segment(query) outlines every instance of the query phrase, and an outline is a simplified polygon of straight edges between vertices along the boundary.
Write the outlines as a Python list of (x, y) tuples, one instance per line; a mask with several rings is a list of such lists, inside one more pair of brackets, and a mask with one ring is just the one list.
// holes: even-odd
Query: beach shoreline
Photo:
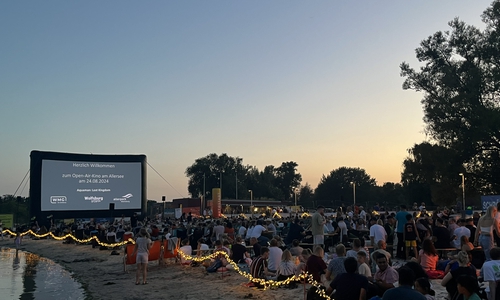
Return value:
[[(86, 300), (115, 299), (136, 300), (149, 298), (162, 299), (211, 299), (273, 299), (277, 300), (294, 299), (304, 299), (303, 285), (295, 289), (259, 290), (242, 286), (248, 280), (232, 270), (224, 277), (216, 273), (208, 274), (200, 267), (181, 266), (172, 259), (167, 261), (165, 266), (159, 266), (158, 261), (148, 263), (148, 285), (135, 285), (135, 265), (127, 265), (128, 272), (124, 272), (123, 263), (123, 250), (117, 250), (121, 255), (110, 255), (111, 250), (100, 250), (89, 245), (73, 244), (65, 244), (61, 241), (50, 239), (30, 239), (25, 237), (21, 246), (21, 250), (33, 253), (56, 262), (71, 273), (74, 279), (81, 284), (87, 295)], [(6, 239), (0, 242), (0, 247), (15, 248), (14, 239)]]

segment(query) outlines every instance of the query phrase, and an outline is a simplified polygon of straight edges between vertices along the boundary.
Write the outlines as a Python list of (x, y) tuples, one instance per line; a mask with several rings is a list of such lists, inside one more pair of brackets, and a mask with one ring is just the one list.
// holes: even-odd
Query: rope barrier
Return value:
[[(218, 251), (211, 254), (200, 257), (187, 255), (181, 251), (177, 252), (186, 260), (197, 262), (202, 262), (208, 259), (212, 259), (221, 255), (226, 259), (228, 263), (232, 265), (234, 270), (242, 276), (246, 278), (250, 281), (258, 284), (262, 286), (264, 290), (271, 288), (277, 288), (283, 285), (287, 285), (295, 281), (305, 280), (310, 284), (316, 288), (316, 293), (327, 300), (334, 300), (321, 288), (321, 284), (314, 280), (312, 275), (306, 272), (299, 275), (295, 275), (284, 280), (280, 281), (263, 279), (254, 277), (250, 274), (241, 270), (236, 262), (230, 259), (229, 255), (224, 251)], [(38, 238), (42, 238), (50, 236), (56, 240), (63, 240), (70, 238), (79, 243), (87, 243), (95, 239), (99, 245), (107, 247), (115, 247), (124, 245), (130, 242), (135, 245), (135, 240), (130, 238), (126, 241), (115, 243), (104, 243), (100, 241), (97, 236), (93, 236), (87, 239), (79, 239), (71, 234), (67, 234), (63, 236), (59, 237), (50, 232), (43, 234), (38, 234), (30, 230), (19, 234), (23, 236), (30, 234)], [(16, 233), (8, 229), (2, 231), (3, 234), (16, 235)]]

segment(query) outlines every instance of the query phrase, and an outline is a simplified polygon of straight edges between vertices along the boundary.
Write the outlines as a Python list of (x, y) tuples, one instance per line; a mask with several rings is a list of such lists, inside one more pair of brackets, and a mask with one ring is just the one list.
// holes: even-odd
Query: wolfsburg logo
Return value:
[(85, 196), (84, 198), (86, 201), (90, 201), (92, 203), (99, 203), (104, 200), (104, 197), (89, 196)]
[(129, 199), (133, 197), (133, 195), (129, 193), (123, 196), (118, 198), (114, 198), (113, 201), (119, 201), (123, 203), (130, 203), (130, 200)]

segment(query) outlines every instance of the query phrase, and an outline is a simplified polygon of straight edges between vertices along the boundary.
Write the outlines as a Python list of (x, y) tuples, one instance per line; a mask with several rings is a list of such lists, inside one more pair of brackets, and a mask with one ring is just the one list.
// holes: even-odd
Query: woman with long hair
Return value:
[(296, 269), (297, 267), (292, 259), (292, 256), (290, 251), (289, 250), (285, 250), (282, 255), (280, 264), (279, 264), (277, 272), (278, 277), (277, 278), (278, 281), (284, 280), (295, 275)]
[(461, 238), (460, 245), (461, 243), (461, 251), (465, 251), (469, 253), (469, 252), (473, 250), (474, 248), (473, 244), (470, 242), (468, 237), (464, 235)]
[(437, 263), (439, 258), (436, 250), (433, 243), (431, 239), (425, 239), (423, 242), (422, 248), (419, 252), (419, 255), (417, 260), (418, 262), (426, 272), (432, 270), (436, 270)]
[(490, 251), (493, 247), (493, 235), (494, 231), (498, 235), (500, 231), (499, 226), (495, 219), (496, 214), (497, 210), (496, 206), (489, 206), (485, 215), (482, 216), (478, 221), (476, 232), (475, 234), (474, 245), (480, 244), (485, 254), (486, 261), (491, 261)]

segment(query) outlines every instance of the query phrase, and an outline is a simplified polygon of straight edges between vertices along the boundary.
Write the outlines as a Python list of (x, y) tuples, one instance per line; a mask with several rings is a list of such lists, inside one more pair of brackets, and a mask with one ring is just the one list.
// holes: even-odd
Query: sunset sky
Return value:
[[(14, 193), (28, 170), (31, 150), (103, 154), (146, 154), (149, 162), (174, 188), (148, 167), (148, 199), (188, 197), (185, 169), (198, 158), (214, 153), (242, 157), (243, 163), (263, 169), (267, 165), (279, 166), (283, 161), (296, 161), (304, 183), (316, 188), (322, 175), (342, 166), (362, 168), (381, 185), (385, 182), (399, 182), (403, 161), (410, 147), (425, 140), (421, 94), (403, 90), (399, 67), (403, 60), (418, 68), (414, 50), (420, 41), (437, 31), (449, 29), (447, 22), (456, 17), (483, 29), (480, 15), (492, 2), (483, 0), (395, 1), (60, 1), (1, 1), (0, 6), (0, 195)], [(28, 197), (29, 185), (17, 193)]]

